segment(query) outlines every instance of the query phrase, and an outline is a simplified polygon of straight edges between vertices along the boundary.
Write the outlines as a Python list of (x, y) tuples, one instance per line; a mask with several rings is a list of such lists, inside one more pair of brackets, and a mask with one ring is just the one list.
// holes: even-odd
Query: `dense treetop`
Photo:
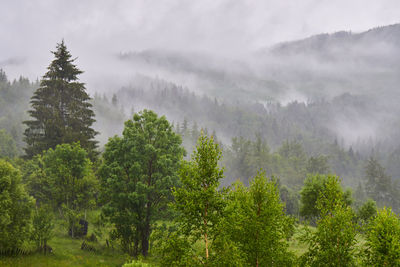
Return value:
[(91, 126), (95, 122), (89, 95), (86, 93), (84, 84), (78, 81), (78, 75), (82, 73), (73, 63), (75, 60), (67, 49), (63, 41), (57, 45), (56, 51), (52, 52), (56, 58), (50, 64), (46, 73), (40, 83), (40, 87), (35, 92), (31, 99), (31, 103), (32, 109), (28, 112), (33, 119), (23, 122), (28, 126), (24, 133), (27, 146), (24, 150), (29, 158), (59, 144), (65, 143), (80, 142), (81, 146), (88, 150), (92, 158), (96, 154), (95, 150), (97, 146), (94, 138), (97, 133)]

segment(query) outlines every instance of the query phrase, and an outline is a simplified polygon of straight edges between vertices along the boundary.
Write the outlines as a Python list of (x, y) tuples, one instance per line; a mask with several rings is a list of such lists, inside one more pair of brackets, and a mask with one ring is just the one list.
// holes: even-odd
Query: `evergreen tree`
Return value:
[(312, 157), (309, 158), (307, 164), (306, 168), (306, 172), (309, 174), (315, 175), (318, 174), (325, 174), (329, 173), (330, 168), (328, 164), (328, 160), (327, 156), (321, 155), (320, 156)]
[(391, 178), (386, 172), (384, 168), (375, 158), (371, 157), (367, 162), (365, 169), (366, 191), (368, 197), (373, 198), (377, 202), (378, 206), (391, 205), (392, 203), (392, 196), (391, 192), (392, 188)]
[(97, 142), (92, 139), (98, 133), (91, 127), (94, 122), (94, 113), (91, 108), (90, 98), (86, 92), (84, 84), (78, 81), (78, 75), (82, 73), (73, 63), (75, 61), (63, 42), (57, 45), (57, 50), (53, 53), (55, 58), (48, 67), (48, 70), (41, 81), (40, 86), (35, 92), (31, 99), (31, 104), (32, 108), (29, 113), (33, 120), (23, 122), (28, 126), (24, 133), (27, 146), (24, 150), (29, 158), (51, 148), (55, 148), (57, 144), (67, 143), (80, 142), (81, 146), (87, 150), (92, 158), (96, 155), (95, 151)]
[(1, 129), (0, 132), (0, 158), (5, 157), (13, 158), (13, 157), (17, 156), (18, 153), (16, 145), (14, 140), (11, 135), (10, 135), (3, 129)]

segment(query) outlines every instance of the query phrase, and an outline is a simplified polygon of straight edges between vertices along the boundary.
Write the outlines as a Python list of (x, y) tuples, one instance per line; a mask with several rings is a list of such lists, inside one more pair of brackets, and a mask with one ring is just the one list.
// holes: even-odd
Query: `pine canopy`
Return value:
[(67, 143), (80, 142), (81, 146), (87, 150), (91, 156), (95, 156), (96, 152), (97, 142), (93, 140), (97, 132), (91, 126), (95, 121), (90, 98), (85, 89), (84, 83), (79, 82), (78, 75), (84, 72), (76, 67), (70, 53), (63, 42), (57, 44), (56, 51), (52, 52), (55, 58), (48, 67), (48, 70), (41, 81), (40, 86), (35, 92), (31, 99), (31, 104), (32, 108), (29, 113), (33, 120), (23, 122), (28, 126), (24, 134), (27, 145), (25, 152), (29, 158), (50, 148), (55, 148), (57, 144)]

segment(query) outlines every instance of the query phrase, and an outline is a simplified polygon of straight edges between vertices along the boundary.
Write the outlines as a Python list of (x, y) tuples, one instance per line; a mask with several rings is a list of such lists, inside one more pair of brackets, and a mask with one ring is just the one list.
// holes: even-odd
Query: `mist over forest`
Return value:
[[(328, 185), (331, 174), (340, 177), (344, 202), (351, 198), (350, 204), (358, 213), (370, 197), (379, 208), (390, 206), (396, 213), (400, 212), (400, 52), (400, 23), (393, 9), (388, 8), (394, 1), (372, 2), (365, 6), (365, 11), (355, 16), (352, 12), (360, 7), (362, 1), (338, 1), (337, 5), (309, 0), (303, 5), (273, 2), (255, 4), (248, 1), (207, 1), (191, 4), (176, 0), (169, 4), (146, 4), (141, 1), (120, 1), (114, 5), (105, 1), (67, 2), (42, 0), (35, 4), (26, 2), (19, 15), (26, 18), (17, 21), (10, 14), (19, 5), (9, 2), (7, 6), (10, 12), (0, 9), (0, 34), (7, 37), (0, 45), (0, 157), (21, 170), (22, 180), (31, 196), (40, 199), (32, 179), (38, 175), (33, 166), (45, 166), (47, 151), (35, 158), (27, 152), (39, 141), (28, 141), (39, 131), (28, 123), (36, 113), (32, 109), (45, 80), (52, 80), (50, 62), (64, 43), (72, 55), (72, 61), (78, 69), (69, 79), (86, 90), (89, 96), (87, 106), (93, 109), (93, 146), (97, 146), (96, 153), (87, 148), (88, 156), (93, 163), (93, 177), (108, 175), (112, 172), (105, 167), (112, 158), (108, 154), (114, 143), (125, 138), (125, 132), (134, 116), (145, 116), (142, 110), (151, 110), (169, 122), (175, 134), (182, 139), (183, 160), (190, 161), (198, 149), (201, 138), (208, 135), (222, 151), (218, 165), (224, 173), (216, 188), (234, 186), (238, 180), (251, 190), (261, 170), (276, 183), (285, 213), (302, 223), (308, 220), (317, 227), (320, 214), (309, 217), (304, 211), (303, 191), (314, 175), (326, 175)], [(127, 254), (138, 256), (138, 245), (147, 257), (146, 243), (136, 244), (136, 251)], [(102, 210), (101, 203), (88, 209)], [(78, 139), (86, 150), (84, 139)]]

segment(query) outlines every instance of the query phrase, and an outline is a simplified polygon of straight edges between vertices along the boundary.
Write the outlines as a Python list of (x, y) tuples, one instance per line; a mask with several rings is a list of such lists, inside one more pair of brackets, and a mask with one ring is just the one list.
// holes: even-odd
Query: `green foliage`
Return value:
[(250, 171), (251, 173), (252, 169), (250, 165), (251, 150), (252, 142), (242, 137), (233, 137), (232, 140), (231, 147), (225, 152), (226, 156), (223, 158), (226, 163), (228, 172), (230, 177), (234, 179), (241, 179), (247, 181), (251, 176)]
[(55, 149), (50, 149), (41, 156), (39, 154), (32, 162), (32, 169), (29, 179), (29, 183), (30, 190), (40, 203), (51, 205), (54, 209), (58, 209), (66, 220), (72, 236), (74, 236), (79, 220), (84, 216), (84, 212), (95, 205), (95, 194), (97, 190), (98, 183), (92, 171), (92, 165), (85, 150), (81, 147), (79, 143), (67, 144), (57, 145)]
[(367, 162), (365, 168), (366, 192), (368, 197), (372, 198), (376, 201), (379, 206), (389, 205), (393, 204), (393, 196), (392, 189), (393, 191), (392, 185), (391, 178), (386, 172), (384, 168), (375, 158), (371, 157)]
[[(320, 215), (320, 210), (317, 205), (317, 201), (320, 195), (326, 188), (327, 182), (331, 179), (329, 175), (315, 175), (313, 176), (309, 176), (304, 180), (304, 185), (300, 192), (301, 198), (300, 215), (314, 222)], [(348, 205), (352, 204), (351, 191), (347, 191), (343, 193), (343, 190), (340, 184), (337, 184), (336, 190), (343, 198), (344, 203)]]
[(363, 203), (363, 204), (357, 211), (357, 218), (360, 224), (363, 225), (367, 224), (367, 223), (377, 215), (377, 209), (376, 202), (371, 199), (368, 199), (367, 201)]
[(31, 237), (32, 240), (35, 241), (37, 248), (42, 252), (47, 253), (46, 249), (48, 242), (53, 236), (54, 220), (52, 210), (48, 207), (43, 205), (38, 208), (37, 206), (34, 213), (32, 226), (33, 226)]
[(317, 204), (317, 208), (322, 217), (317, 221), (317, 228), (315, 232), (310, 231), (308, 227), (302, 239), (308, 246), (308, 251), (301, 257), (302, 265), (309, 266), (353, 266), (355, 262), (356, 226), (352, 209), (344, 202), (342, 190), (338, 190), (341, 181), (335, 176), (327, 176), (325, 186), (318, 197)]
[(283, 159), (283, 163), (282, 167), (284, 170), (284, 172), (289, 172), (284, 176), (291, 177), (290, 183), (296, 185), (300, 185), (303, 181), (306, 174), (307, 157), (305, 152), (302, 146), (299, 142), (293, 141), (288, 141), (286, 140), (278, 150), (278, 155)]
[(8, 163), (0, 159), (0, 209), (1, 213), (0, 220), (0, 252), (8, 251), (12, 252), (19, 248), (24, 241), (29, 239), (31, 224), (31, 217), (34, 204), (33, 198), (28, 196), (21, 182), (21, 176), (18, 170), (17, 170)]
[[(295, 141), (291, 142), (287, 141), (283, 142), (281, 146), (276, 152), (271, 152), (267, 143), (261, 134), (256, 134), (255, 140), (249, 140), (243, 137), (236, 137), (232, 139), (232, 143), (230, 147), (224, 151), (224, 163), (227, 167), (227, 176), (230, 181), (240, 179), (247, 185), (249, 184), (249, 179), (255, 175), (259, 169), (264, 169), (269, 176), (278, 176), (288, 187), (298, 187), (304, 180), (306, 173), (306, 168), (308, 163), (307, 156), (301, 144)], [(225, 180), (224, 184), (228, 184)]]
[(150, 267), (154, 266), (153, 264), (144, 262), (140, 260), (134, 260), (128, 263), (126, 263), (121, 267)]
[(157, 228), (152, 234), (152, 255), (155, 260), (162, 266), (194, 266), (199, 265), (195, 251), (187, 236), (181, 234), (173, 227), (167, 228), (165, 225)]
[(298, 217), (300, 210), (300, 196), (298, 191), (293, 190), (288, 187), (284, 185), (279, 187), (280, 196), (281, 200), (285, 203), (285, 210), (287, 214), (292, 215)]
[[(4, 267), (27, 266), (49, 266), (72, 267), (83, 267), (96, 266), (101, 267), (118, 266), (122, 266), (127, 260), (126, 256), (117, 246), (113, 249), (105, 246), (105, 240), (101, 239), (96, 247), (99, 250), (95, 253), (81, 249), (82, 239), (69, 238), (65, 233), (64, 222), (55, 216), (53, 221), (54, 227), (51, 240), (47, 243), (49, 252), (49, 247), (53, 248), (50, 256), (43, 253), (31, 253), (37, 251), (34, 242), (24, 242), (21, 249), (30, 253), (26, 255), (10, 256), (0, 256), (0, 266)], [(93, 214), (98, 212), (98, 211), (88, 212), (88, 219), (90, 223)]]
[(103, 209), (104, 214), (114, 226), (113, 237), (120, 239), (124, 250), (130, 254), (137, 256), (140, 248), (142, 253), (145, 257), (148, 252), (151, 229), (156, 220), (166, 215), (166, 205), (171, 199), (171, 188), (177, 184), (177, 171), (184, 152), (182, 147), (180, 137), (174, 133), (171, 126), (164, 116), (160, 117), (152, 111), (145, 110), (134, 115), (132, 120), (126, 122), (122, 137), (111, 138), (107, 144), (103, 155), (104, 161), (99, 172), (102, 184), (101, 198), (104, 204)]
[(82, 72), (73, 64), (74, 60), (62, 40), (61, 44), (57, 44), (57, 50), (53, 53), (55, 58), (48, 67), (48, 72), (44, 75), (39, 87), (35, 92), (31, 99), (32, 108), (29, 112), (32, 119), (24, 122), (28, 128), (25, 131), (25, 141), (28, 145), (25, 149), (26, 154), (30, 158), (50, 148), (55, 148), (57, 144), (80, 142), (81, 146), (87, 150), (93, 159), (96, 154), (96, 143), (93, 139), (97, 133), (91, 127), (94, 121), (94, 114), (91, 108), (90, 98), (86, 92), (83, 83), (78, 82), (78, 77)]
[(318, 174), (326, 174), (329, 172), (330, 168), (328, 164), (328, 159), (326, 156), (320, 155), (321, 156), (314, 157), (310, 157), (307, 162), (306, 172), (309, 174), (315, 175)]
[(208, 138), (203, 132), (198, 141), (196, 149), (193, 153), (191, 160), (183, 162), (179, 175), (182, 187), (174, 188), (173, 193), (175, 200), (174, 207), (179, 213), (179, 221), (181, 225), (181, 229), (186, 236), (192, 237), (194, 241), (202, 238), (205, 246), (205, 254), (204, 261), (207, 261), (209, 257), (209, 243), (214, 237), (214, 228), (219, 222), (223, 208), (222, 194), (218, 190), (219, 183), (223, 176), (223, 170), (217, 166), (221, 156), (221, 151), (212, 138)]
[(376, 217), (372, 219), (372, 220), (368, 227), (368, 231), (366, 233), (366, 237), (365, 264), (369, 266), (400, 266), (400, 222), (398, 216), (392, 212), (391, 208), (384, 208), (379, 210)]
[[(6, 131), (8, 136), (6, 138), (6, 144), (0, 140), (0, 147), (6, 148), (10, 145), (9, 137), (12, 138), (11, 150), (6, 149), (7, 153), (11, 151), (14, 155), (14, 143), (16, 147), (18, 155), (22, 153), (22, 147), (26, 146), (23, 140), (23, 132), (25, 128), (21, 122), (28, 118), (26, 111), (29, 109), (29, 100), (34, 90), (38, 87), (38, 83), (30, 83), (28, 79), (21, 77), (12, 81), (9, 81), (4, 71), (0, 69), (0, 129)], [(0, 154), (4, 153), (4, 149)], [(13, 156), (7, 155), (11, 157)]]
[[(266, 178), (265, 173), (259, 172), (250, 183), (249, 189), (239, 182), (235, 184), (228, 193), (226, 197), (227, 204), (224, 218), (219, 225), (221, 233), (217, 236), (225, 241), (212, 245), (222, 245), (214, 256), (217, 260), (220, 256), (220, 252), (227, 252), (226, 259), (238, 261), (238, 266), (288, 266), (293, 264), (294, 256), (288, 250), (288, 244), (287, 240), (293, 232), (294, 222), (292, 218), (286, 216), (284, 212), (284, 204), (280, 201), (279, 192), (276, 183)], [(229, 266), (228, 261), (224, 265)]]
[(11, 135), (10, 135), (4, 130), (0, 130), (0, 158), (5, 157), (12, 158), (17, 156), (18, 155), (18, 151), (14, 140)]
[(229, 175), (233, 178), (237, 179), (240, 178), (247, 184), (249, 183), (249, 179), (256, 174), (257, 170), (262, 169), (267, 169), (270, 173), (270, 163), (271, 159), (270, 149), (266, 142), (261, 138), (260, 134), (256, 134), (255, 141), (246, 140), (244, 137), (236, 138), (236, 137), (232, 139), (232, 144), (229, 150), (227, 150), (226, 157), (226, 161), (230, 171)]

